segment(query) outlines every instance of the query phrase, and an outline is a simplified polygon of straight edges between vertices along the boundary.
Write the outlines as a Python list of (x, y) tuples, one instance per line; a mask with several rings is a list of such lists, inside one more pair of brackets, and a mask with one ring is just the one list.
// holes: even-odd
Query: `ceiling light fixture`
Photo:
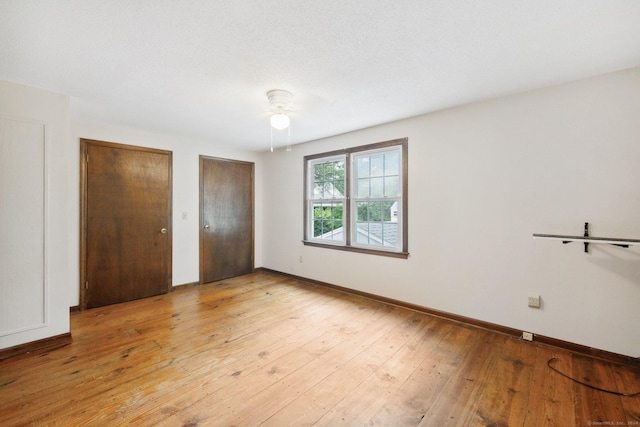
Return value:
[(288, 115), (287, 114), (283, 112), (279, 112), (272, 115), (270, 119), (271, 127), (278, 130), (282, 130), (288, 128), (290, 124), (290, 120)]
[(273, 134), (274, 130), (279, 131), (287, 130), (287, 151), (291, 151), (290, 135), (291, 131), (290, 124), (290, 118), (288, 114), (292, 109), (291, 102), (292, 94), (286, 90), (276, 89), (267, 92), (267, 97), (270, 104), (270, 112), (271, 150), (273, 153)]

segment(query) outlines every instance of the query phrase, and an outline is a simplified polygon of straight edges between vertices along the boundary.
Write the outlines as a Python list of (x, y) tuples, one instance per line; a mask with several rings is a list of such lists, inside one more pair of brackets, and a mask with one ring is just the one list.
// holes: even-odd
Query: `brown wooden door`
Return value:
[(81, 139), (84, 156), (83, 185), (85, 192), (83, 199), (84, 281), (84, 308), (92, 308), (166, 293), (171, 287), (171, 176), (172, 152)]
[(253, 261), (254, 239), (253, 231), (254, 201), (253, 163), (217, 159), (200, 156), (200, 209), (201, 213), (200, 234), (200, 283), (206, 283), (253, 272)]

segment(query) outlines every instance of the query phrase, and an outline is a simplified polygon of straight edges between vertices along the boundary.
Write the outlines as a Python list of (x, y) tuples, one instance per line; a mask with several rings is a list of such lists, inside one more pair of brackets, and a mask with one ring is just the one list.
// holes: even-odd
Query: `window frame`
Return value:
[[(304, 211), (303, 225), (304, 227), (302, 244), (319, 247), (406, 259), (409, 255), (408, 248), (408, 138), (403, 138), (386, 141), (334, 151), (304, 156), (304, 195), (303, 199)], [(390, 249), (390, 247), (358, 244), (352, 241), (352, 230), (355, 226), (356, 217), (355, 208), (356, 198), (351, 196), (355, 189), (355, 178), (353, 174), (355, 168), (353, 164), (354, 158), (370, 151), (372, 155), (378, 152), (388, 152), (393, 146), (400, 151), (400, 169), (399, 174), (401, 186), (400, 198), (401, 202), (398, 207), (398, 247)], [(328, 162), (345, 157), (345, 191), (343, 205), (343, 227), (344, 239), (340, 241), (314, 239), (312, 229), (313, 224), (312, 203), (317, 199), (311, 199), (312, 171), (311, 164)]]

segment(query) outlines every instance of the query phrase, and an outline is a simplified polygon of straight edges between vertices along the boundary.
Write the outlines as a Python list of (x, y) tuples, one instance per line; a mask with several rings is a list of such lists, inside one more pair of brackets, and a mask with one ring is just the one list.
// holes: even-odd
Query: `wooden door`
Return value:
[(201, 214), (200, 227), (200, 283), (206, 283), (253, 272), (254, 230), (254, 184), (253, 177), (254, 167), (253, 163), (211, 158), (200, 156), (200, 210)]
[(82, 243), (81, 278), (85, 286), (81, 295), (81, 307), (92, 308), (166, 293), (171, 288), (171, 211), (172, 153), (167, 151), (144, 148), (81, 139), (83, 158), (83, 167), (81, 171), (83, 188)]

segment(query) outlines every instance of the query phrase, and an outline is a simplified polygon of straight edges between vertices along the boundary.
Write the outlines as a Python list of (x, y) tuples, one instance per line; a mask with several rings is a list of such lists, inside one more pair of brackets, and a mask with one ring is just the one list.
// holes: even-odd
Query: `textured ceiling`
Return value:
[(0, 0), (0, 79), (66, 93), (72, 97), (72, 114), (78, 118), (204, 139), (245, 149), (262, 150), (269, 148), (268, 103), (266, 92), (271, 89), (285, 89), (293, 93), (292, 142), (303, 142), (471, 102), (570, 81), (640, 65), (640, 1), (634, 0), (463, 0), (314, 0)]

